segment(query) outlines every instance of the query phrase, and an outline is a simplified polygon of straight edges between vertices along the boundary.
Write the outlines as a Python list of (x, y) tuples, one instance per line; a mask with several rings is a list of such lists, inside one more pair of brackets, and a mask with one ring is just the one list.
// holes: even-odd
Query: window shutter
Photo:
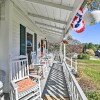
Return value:
[(35, 51), (37, 55), (37, 35), (38, 34), (34, 33), (34, 53)]
[(48, 45), (47, 47), (48, 43), (47, 45), (47, 39), (46, 41), (46, 49), (48, 49)]
[(20, 24), (20, 55), (26, 55), (26, 27), (24, 27), (24, 26)]

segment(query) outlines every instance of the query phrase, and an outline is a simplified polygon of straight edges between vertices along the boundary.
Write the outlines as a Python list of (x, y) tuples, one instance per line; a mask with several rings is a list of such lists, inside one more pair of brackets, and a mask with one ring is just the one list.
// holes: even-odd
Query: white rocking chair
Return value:
[(11, 73), (11, 91), (10, 96), (11, 100), (39, 100), (43, 99), (41, 97), (41, 93), (40, 80), (40, 76), (34, 75), (29, 75), (29, 70), (28, 61), (26, 56), (21, 56), (17, 57), (12, 60)]
[(42, 79), (44, 72), (44, 68), (43, 70), (44, 66), (44, 65), (40, 63), (40, 58), (38, 58), (35, 52), (31, 52), (31, 55), (32, 59), (31, 60), (32, 64), (30, 68), (29, 69), (30, 74), (34, 75), (35, 74), (42, 76), (41, 77)]

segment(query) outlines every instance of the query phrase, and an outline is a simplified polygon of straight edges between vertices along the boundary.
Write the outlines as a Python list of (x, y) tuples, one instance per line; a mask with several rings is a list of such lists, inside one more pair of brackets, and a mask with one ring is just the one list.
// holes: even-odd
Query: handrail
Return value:
[[(67, 60), (71, 61), (71, 59), (67, 57), (64, 58), (69, 59)], [(72, 60), (72, 63), (76, 64), (76, 62)]]
[[(83, 91), (79, 85), (73, 74), (72, 74), (70, 69), (67, 64), (66, 61), (63, 61), (63, 71), (65, 76), (66, 82), (68, 89), (69, 95), (71, 100), (88, 100)], [(62, 57), (61, 56), (61, 58), (62, 58)]]
[(77, 60), (75, 61), (72, 60), (74, 59), (67, 57), (64, 58), (69, 61), (70, 61), (70, 64), (68, 64), (72, 67), (70, 68), (74, 68), (77, 73)]

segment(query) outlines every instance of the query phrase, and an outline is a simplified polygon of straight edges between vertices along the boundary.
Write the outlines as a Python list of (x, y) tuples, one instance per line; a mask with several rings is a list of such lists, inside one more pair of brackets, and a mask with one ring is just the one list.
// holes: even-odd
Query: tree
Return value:
[(88, 45), (88, 49), (92, 49), (93, 47), (92, 43), (89, 43)]
[(98, 50), (100, 50), (100, 44), (97, 49)]

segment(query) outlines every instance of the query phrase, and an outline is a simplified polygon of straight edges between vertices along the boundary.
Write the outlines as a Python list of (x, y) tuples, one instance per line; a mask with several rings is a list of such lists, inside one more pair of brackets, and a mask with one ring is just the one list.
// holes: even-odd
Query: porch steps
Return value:
[(49, 74), (45, 87), (42, 95), (43, 100), (69, 100), (68, 90), (65, 79), (63, 71), (62, 63), (60, 61), (59, 56), (56, 56), (55, 59), (55, 61), (53, 61), (57, 63), (54, 63), (52, 67)]

